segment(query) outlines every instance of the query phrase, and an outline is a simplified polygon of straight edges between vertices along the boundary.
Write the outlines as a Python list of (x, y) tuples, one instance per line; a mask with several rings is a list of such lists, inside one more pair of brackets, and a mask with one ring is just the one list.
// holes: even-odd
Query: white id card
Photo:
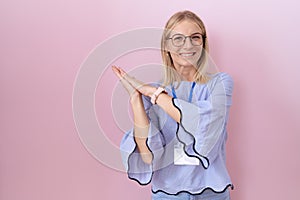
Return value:
[(183, 147), (184, 147), (182, 143), (179, 142), (174, 145), (174, 164), (177, 165), (198, 165), (200, 164), (199, 159), (198, 159), (195, 157), (191, 157), (187, 156), (183, 149)]

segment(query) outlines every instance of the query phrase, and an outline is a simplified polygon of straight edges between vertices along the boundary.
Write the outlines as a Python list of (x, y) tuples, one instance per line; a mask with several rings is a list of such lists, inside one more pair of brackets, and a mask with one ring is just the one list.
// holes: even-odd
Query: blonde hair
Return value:
[(181, 79), (175, 69), (170, 53), (167, 49), (167, 37), (168, 39), (172, 30), (175, 26), (183, 21), (188, 20), (193, 22), (197, 24), (202, 31), (203, 37), (203, 50), (201, 56), (197, 62), (196, 71), (194, 78), (196, 82), (201, 83), (205, 83), (210, 79), (206, 71), (206, 65), (208, 57), (207, 53), (208, 53), (209, 49), (208, 42), (206, 34), (206, 30), (203, 22), (197, 15), (190, 11), (186, 11), (176, 12), (167, 22), (162, 36), (161, 43), (161, 52), (163, 64), (165, 66), (164, 71), (164, 86), (171, 84), (175, 82), (180, 83)]

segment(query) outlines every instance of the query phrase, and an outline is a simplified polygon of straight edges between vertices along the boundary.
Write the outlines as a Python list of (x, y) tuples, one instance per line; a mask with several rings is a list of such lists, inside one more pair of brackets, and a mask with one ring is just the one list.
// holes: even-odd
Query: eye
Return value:
[(195, 41), (201, 40), (202, 38), (202, 36), (200, 35), (195, 35), (191, 36), (191, 39)]
[(177, 35), (173, 36), (173, 41), (178, 42), (180, 42), (184, 40), (184, 37), (180, 35)]

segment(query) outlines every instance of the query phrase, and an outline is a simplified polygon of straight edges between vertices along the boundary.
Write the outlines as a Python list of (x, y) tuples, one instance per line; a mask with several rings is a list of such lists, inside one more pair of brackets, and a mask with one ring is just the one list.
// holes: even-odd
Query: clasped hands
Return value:
[(141, 100), (141, 95), (151, 97), (156, 90), (157, 88), (144, 83), (129, 75), (121, 68), (116, 66), (112, 66), (112, 69), (116, 76), (118, 77), (122, 84), (129, 94), (131, 103), (135, 103), (135, 101), (140, 100)]

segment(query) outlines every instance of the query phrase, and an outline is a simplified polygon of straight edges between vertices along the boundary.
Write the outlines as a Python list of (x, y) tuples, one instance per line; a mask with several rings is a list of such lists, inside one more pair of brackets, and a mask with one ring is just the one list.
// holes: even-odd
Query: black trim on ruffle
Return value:
[(150, 148), (148, 144), (148, 137), (146, 140), (146, 145), (147, 147), (150, 151), (152, 155), (152, 160), (151, 165), (152, 171), (151, 176), (149, 182), (145, 183), (141, 183), (139, 180), (129, 176), (130, 168), (129, 159), (130, 161), (130, 156), (134, 154), (133, 153), (136, 151), (137, 147), (137, 145), (134, 135), (133, 138), (135, 143), (135, 147), (133, 151), (132, 151), (128, 157), (127, 163), (128, 167), (127, 174), (128, 178), (132, 180), (137, 181), (140, 185), (144, 186), (149, 184), (150, 183), (151, 183), (154, 171), (153, 173), (153, 165), (154, 155)]
[(216, 191), (210, 187), (207, 187), (203, 189), (200, 193), (192, 193), (188, 191), (183, 190), (178, 192), (174, 194), (172, 194), (162, 190), (153, 191), (153, 189), (151, 190), (153, 194), (154, 193), (155, 194), (159, 192), (162, 192), (168, 195), (173, 195), (175, 196), (181, 193), (187, 193), (191, 195), (201, 195), (204, 191), (208, 190), (212, 190), (211, 191), (218, 194), (223, 193), (230, 187), (232, 191), (234, 188), (233, 184), (229, 184), (221, 191)]
[[(177, 106), (176, 106), (174, 101), (175, 99), (176, 98), (172, 98), (172, 102), (174, 106), (175, 107), (179, 110), (180, 114), (180, 123), (177, 122), (177, 124), (178, 128), (177, 126), (176, 136), (179, 142), (181, 142), (184, 146), (184, 152), (185, 152), (187, 156), (197, 158), (200, 162), (202, 165), (204, 169), (208, 169), (208, 168), (210, 164), (209, 159), (206, 157), (200, 154), (199, 153), (196, 149), (195, 147), (196, 141), (195, 137), (189, 132), (181, 125), (182, 123), (182, 113), (181, 109)], [(182, 141), (180, 140), (178, 136), (179, 126), (181, 126), (184, 130), (187, 133), (192, 136), (193, 140), (193, 149), (194, 151), (198, 156), (188, 154), (188, 152), (186, 150), (186, 144)], [(205, 166), (203, 162), (199, 157), (201, 157), (205, 159), (207, 161), (208, 165), (207, 167)]]

